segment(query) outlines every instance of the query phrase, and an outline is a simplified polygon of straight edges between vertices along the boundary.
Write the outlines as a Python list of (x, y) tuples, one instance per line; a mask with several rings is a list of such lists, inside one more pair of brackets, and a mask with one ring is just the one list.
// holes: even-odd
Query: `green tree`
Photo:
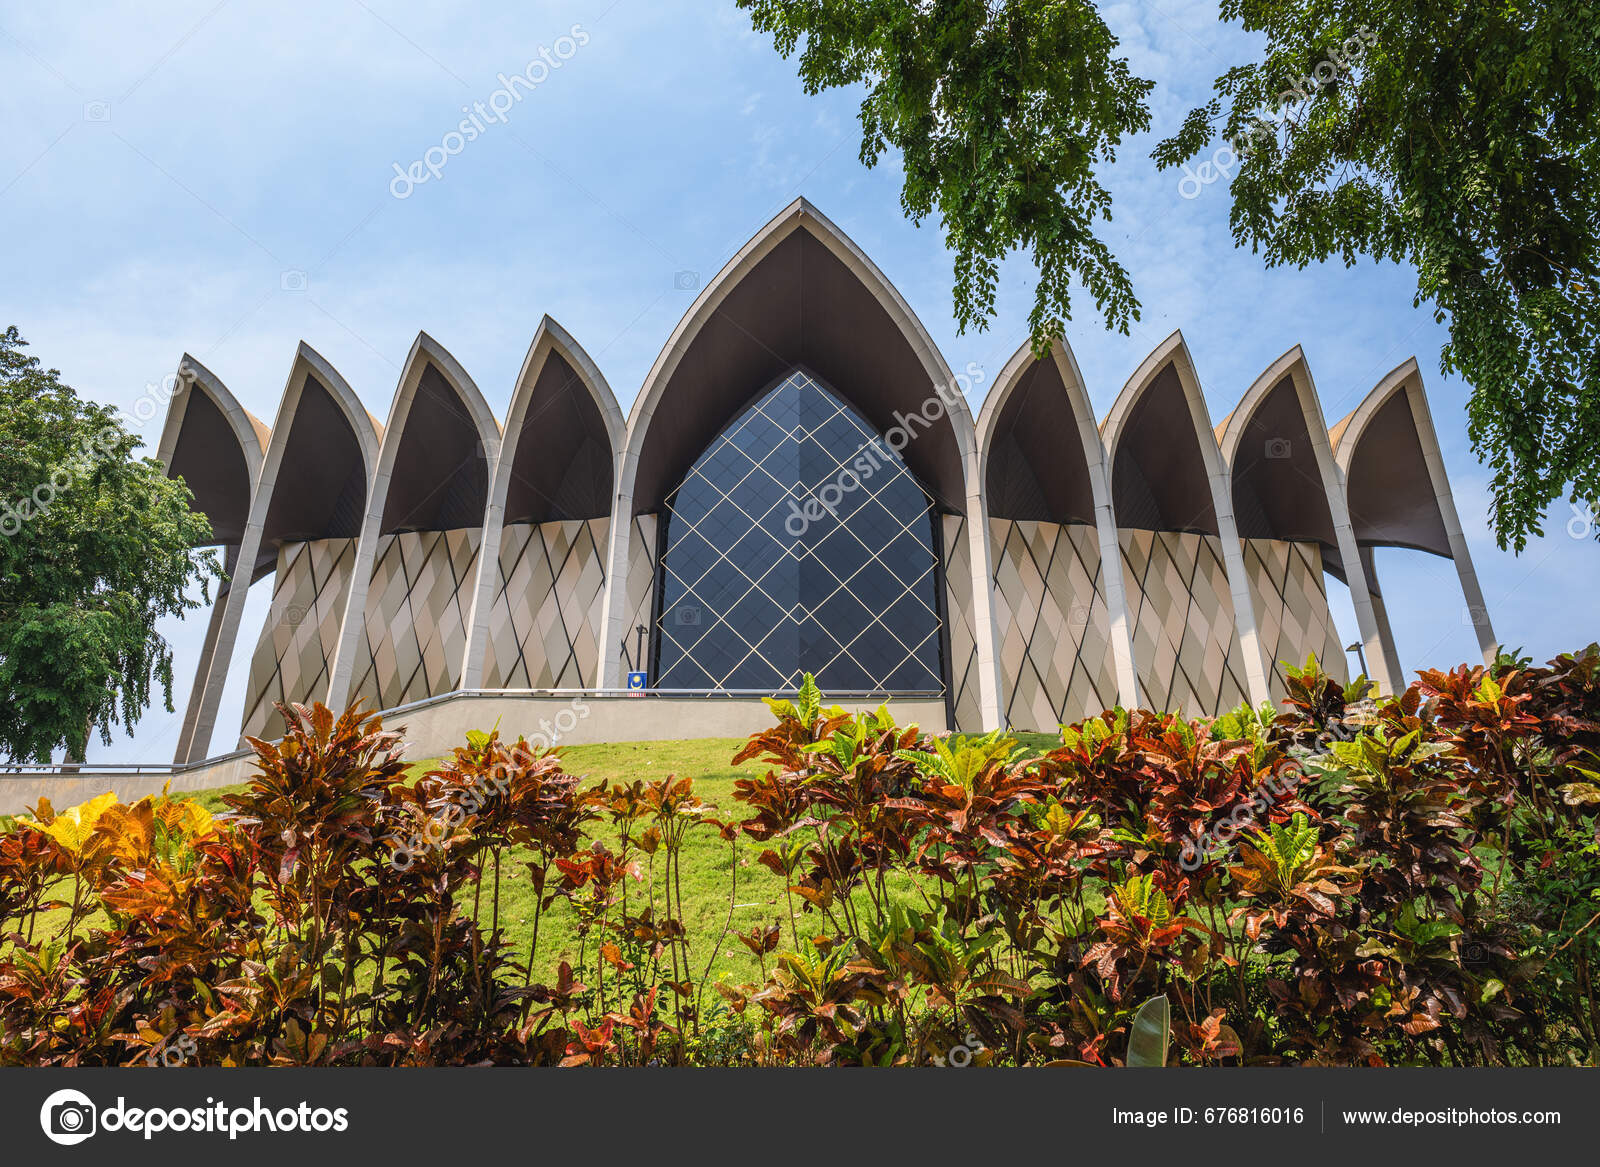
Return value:
[(807, 93), (862, 83), (868, 87), (860, 108), (861, 161), (871, 168), (890, 145), (904, 156), (903, 210), (915, 223), (938, 212), (955, 259), (955, 312), (959, 328), (983, 330), (993, 312), (999, 260), (1014, 250), (1029, 248), (1039, 277), (1029, 323), (1041, 354), (1070, 317), (1070, 290), (1076, 278), (1093, 297), (1109, 325), (1125, 331), (1139, 313), (1128, 274), (1094, 232), (1095, 220), (1110, 220), (1111, 195), (1097, 180), (1094, 167), (1111, 159), (1123, 136), (1149, 127), (1144, 99), (1152, 84), (1131, 74), (1125, 61), (1112, 55), (1117, 43), (1093, 6), (1080, 0), (963, 0), (737, 0), (786, 58), (805, 37), (798, 68)]
[(209, 521), (190, 510), (191, 493), (181, 481), (168, 479), (158, 461), (133, 456), (141, 442), (124, 428), (115, 409), (84, 400), (22, 349), (26, 346), (14, 325), (0, 335), (0, 750), (12, 759), (46, 761), (57, 748), (80, 757), (92, 729), (108, 744), (113, 725), (133, 726), (149, 703), (152, 681), (159, 680), (167, 710), (171, 711), (172, 653), (155, 628), (157, 619), (200, 606), (185, 593), (198, 580), (202, 593), (221, 570), (213, 551), (191, 552), (212, 538)]
[(1600, 510), (1600, 264), (1600, 6), (1582, 0), (1221, 0), (1222, 16), (1263, 37), (1259, 56), (1219, 77), (1215, 96), (1154, 152), (1161, 167), (1182, 166), (1212, 146), (1218, 127), (1239, 159), (1231, 187), (1233, 236), (1276, 265), (1368, 256), (1411, 264), (1418, 274), (1416, 304), (1428, 303), (1450, 332), (1440, 363), (1470, 385), (1469, 432), (1475, 451), (1493, 467), (1491, 522), (1500, 543), (1522, 549), (1556, 499)]

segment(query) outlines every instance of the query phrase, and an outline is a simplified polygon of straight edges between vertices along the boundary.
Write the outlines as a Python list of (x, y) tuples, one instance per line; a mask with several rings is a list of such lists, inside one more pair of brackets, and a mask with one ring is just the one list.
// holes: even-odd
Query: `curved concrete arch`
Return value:
[[(406, 359), (384, 431), (358, 537), (352, 583), (330, 672), (327, 705), (340, 710), (348, 703), (358, 641), (363, 628), (378, 542), (385, 535), (408, 531), (480, 526), (486, 504), (489, 476), (499, 457), (501, 430), (479, 389), (455, 358), (426, 332), (419, 332)], [(408, 428), (416, 420), (426, 436), (408, 441)]]
[[(489, 614), (495, 599), (502, 535), (507, 518), (507, 503), (526, 441), (534, 431), (531, 424), (542, 417), (541, 436), (557, 431), (550, 444), (559, 450), (578, 448), (574, 416), (586, 402), (598, 417), (606, 435), (609, 474), (602, 493), (587, 506), (580, 500), (576, 506), (596, 513), (542, 515), (537, 518), (610, 518), (621, 448), (626, 436), (626, 422), (607, 380), (581, 345), (549, 315), (542, 317), (521, 368), (506, 419), (502, 449), (491, 479), (460, 679), (461, 689), (481, 687), (489, 628)], [(553, 510), (564, 509), (548, 490), (533, 485), (531, 493), (548, 499)], [(571, 479), (570, 464), (556, 470), (562, 481)], [(527, 516), (513, 516), (512, 521), (528, 521)]]
[(1242, 537), (1317, 543), (1323, 548), (1325, 569), (1349, 585), (1365, 653), (1376, 669), (1379, 685), (1388, 687), (1392, 673), (1368, 590), (1362, 561), (1344, 497), (1343, 481), (1332, 450), (1314, 381), (1302, 348), (1298, 344), (1266, 368), (1218, 429), (1220, 450), (1231, 477), (1236, 522)]
[[(244, 586), (230, 586), (220, 617), (208, 667), (196, 681), (175, 758), (178, 763), (197, 761), (206, 755), (250, 584), (273, 568), (276, 545), (286, 537), (329, 537), (338, 533), (340, 522), (349, 522), (350, 495), (360, 494), (354, 508), (363, 507), (379, 452), (380, 430), (342, 376), (318, 353), (302, 340), (296, 350), (254, 488), (249, 512), (234, 561), (233, 575), (245, 574)], [(323, 529), (315, 532), (294, 529), (320, 517)], [(319, 517), (303, 509), (312, 503), (324, 510)], [(279, 491), (279, 483), (286, 481), (295, 499)]]
[[(1261, 649), (1233, 509), (1231, 485), (1189, 351), (1180, 331), (1173, 332), (1144, 360), (1123, 388), (1101, 426), (1117, 526), (1215, 536), (1219, 540), (1234, 611), (1234, 622), (1246, 675), (1246, 696), (1257, 706), (1270, 699), (1265, 658)], [(1200, 463), (1174, 456), (1192, 435)]]
[[(997, 435), (1005, 429), (1019, 392), (1028, 392), (1029, 378), (1045, 378), (1040, 387), (1059, 391), (1082, 450), (1082, 478), (1075, 482), (1058, 482), (1056, 489), (1042, 492), (1056, 497), (1048, 503), (1051, 521), (1064, 522), (1069, 518), (1093, 524), (1097, 533), (1119, 701), (1131, 709), (1140, 703), (1118, 539), (1105, 453), (1084, 382), (1073, 352), (1063, 339), (1053, 341), (1049, 362), (1035, 360), (1030, 340), (1018, 349), (992, 385), (979, 414), (976, 427), (980, 473), (991, 510), (997, 505), (991, 480)], [(1053, 445), (1061, 438), (1056, 426), (1040, 425), (1020, 428), (1035, 441)], [(1021, 459), (1027, 459), (1027, 451), (1017, 451)]]
[(214, 539), (224, 547), (223, 560), (228, 579), (220, 582), (213, 600), (198, 659), (190, 699), (180, 731), (179, 752), (190, 748), (201, 695), (214, 662), (230, 589), (229, 581), (237, 569), (238, 554), (271, 430), (242, 408), (220, 379), (187, 352), (181, 358), (158, 449), (158, 457), (169, 476), (182, 477), (194, 496), (196, 507), (210, 519)]
[[(999, 694), (988, 589), (989, 551), (973, 418), (956, 378), (906, 301), (859, 247), (804, 199), (798, 199), (760, 230), (701, 291), (655, 361), (630, 412), (619, 473), (608, 555), (606, 613), (601, 642), (605, 686), (618, 683), (633, 517), (653, 510), (724, 422), (759, 389), (793, 366), (807, 366), (842, 391), (880, 432), (931, 402), (943, 403), (934, 420), (902, 452), (908, 465), (946, 512), (966, 515), (972, 616), (978, 668), (979, 716), (985, 725), (999, 724)], [(676, 385), (691, 383), (701, 398), (694, 409), (662, 409)], [(872, 329), (884, 344), (862, 339)]]
[(1475, 629), (1485, 662), (1493, 662), (1498, 646), (1454, 502), (1417, 362), (1413, 356), (1383, 377), (1356, 409), (1333, 427), (1330, 437), (1356, 542), (1361, 549), (1367, 586), (1384, 642), (1393, 692), (1404, 688), (1404, 677), (1383, 608), (1370, 549), (1379, 546), (1409, 548), (1453, 559), (1463, 592), (1468, 619)]
[[(183, 354), (176, 377), (176, 390), (169, 402), (157, 455), (169, 475), (184, 477), (194, 495), (197, 508), (209, 517), (218, 543), (235, 547), (241, 538), (263, 459), (263, 446), (269, 443), (271, 430), (242, 407), (218, 377), (188, 353)], [(225, 456), (236, 452), (237, 462)]]

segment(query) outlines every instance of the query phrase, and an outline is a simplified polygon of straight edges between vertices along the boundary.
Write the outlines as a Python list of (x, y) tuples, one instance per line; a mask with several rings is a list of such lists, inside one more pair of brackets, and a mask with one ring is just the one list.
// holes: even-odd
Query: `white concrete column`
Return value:
[[(253, 514), (244, 531), (236, 561), (237, 567), (227, 593), (221, 618), (217, 625), (198, 709), (194, 711), (193, 723), (187, 753), (181, 762), (194, 762), (207, 757), (219, 707), (250, 586), (250, 577), (261, 548), (262, 525)], [(270, 495), (270, 483), (264, 475), (262, 487)]]
[(1234, 613), (1236, 630), (1246, 673), (1247, 694), (1252, 705), (1258, 706), (1271, 700), (1266, 659), (1260, 639), (1233, 508), (1231, 478), (1223, 462), (1197, 377), (1186, 347), (1180, 344), (1174, 354), (1177, 371), (1185, 389), (1196, 434), (1205, 462)]
[[(217, 594), (212, 604), (207, 626), (174, 758), (174, 764), (184, 764), (195, 759), (194, 745), (202, 700), (216, 656), (216, 650), (234, 574), (237, 569), (239, 548), (235, 546), (228, 548), (224, 568), (230, 579), (219, 582)], [(204, 746), (199, 756), (204, 756)]]
[[(1361, 552), (1363, 581), (1372, 610), (1383, 661), (1379, 677), (1380, 691), (1395, 694), (1403, 692), (1407, 686), (1406, 676), (1402, 667), (1385, 605), (1377, 589), (1378, 585), (1375, 561), (1369, 548), (1363, 548)], [(1369, 660), (1369, 667), (1380, 668), (1374, 662)]]
[(1406, 390), (1441, 518), (1445, 529), (1466, 605), (1463, 618), (1473, 626), (1484, 662), (1492, 665), (1499, 647), (1454, 503), (1437, 436), (1420, 378), (1417, 374), (1408, 380)]
[(465, 690), (481, 688), (488, 635), (489, 619), (500, 579), (499, 563), (504, 521), (504, 504), (491, 498), (486, 513), (475, 573), (473, 596), (467, 619), (467, 634), (457, 688)]
[(625, 625), (627, 620), (628, 572), (633, 524), (633, 485), (637, 467), (637, 456), (630, 451), (618, 458), (617, 482), (622, 486), (615, 495), (609, 530), (603, 604), (604, 612), (598, 646), (600, 669), (598, 683), (601, 688), (621, 688), (623, 681), (621, 673), (621, 650), (629, 630)]
[[(977, 728), (984, 732), (1003, 727), (1005, 723), (993, 599), (994, 582), (987, 505), (975, 442), (965, 461), (968, 479), (967, 504), (967, 521), (971, 575), (971, 614), (977, 660), (979, 713), (982, 724)], [(972, 727), (959, 727), (966, 732), (972, 732)]]

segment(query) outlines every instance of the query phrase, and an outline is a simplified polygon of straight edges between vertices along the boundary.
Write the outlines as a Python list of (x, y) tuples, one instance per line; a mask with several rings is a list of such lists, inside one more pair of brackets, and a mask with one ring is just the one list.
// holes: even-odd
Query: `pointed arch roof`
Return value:
[(1192, 361), (1180, 331), (1173, 332), (1147, 357), (1122, 389), (1101, 427), (1109, 468), (1117, 526), (1163, 531), (1220, 534), (1217, 501), (1212, 486), (1227, 479)]
[(1410, 548), (1452, 559), (1451, 544), (1439, 495), (1441, 488), (1448, 492), (1440, 450), (1422, 392), (1420, 372), (1414, 356), (1386, 375), (1353, 412), (1337, 423), (1331, 432), (1335, 458), (1344, 478), (1347, 502), (1357, 542), (1364, 547), (1387, 546)]
[[(954, 384), (950, 369), (906, 301), (857, 245), (804, 199), (798, 199), (760, 230), (701, 291), (651, 368), (629, 417), (621, 485), (636, 514), (656, 509), (710, 440), (760, 389), (795, 367), (809, 368), (843, 394), (881, 432), (891, 428)], [(947, 390), (947, 414), (919, 434), (903, 451), (907, 463), (943, 509), (965, 510), (967, 460), (976, 452), (972, 413), (959, 392)]]
[(978, 416), (976, 430), (989, 514), (996, 518), (1094, 525), (1096, 500), (1093, 479), (1103, 473), (1103, 452), (1093, 413), (1075, 358), (1064, 341), (1056, 340), (1048, 359), (1037, 360), (1028, 341), (1013, 355), (994, 382)]
[(341, 374), (306, 342), (299, 342), (273, 427), (252, 506), (251, 521), (262, 527), (258, 556), (252, 570), (252, 581), (272, 571), (278, 547), (285, 542), (356, 536), (378, 455), (382, 432)]
[(1222, 457), (1229, 470), (1235, 519), (1241, 537), (1319, 543), (1324, 567), (1342, 581), (1346, 573), (1339, 548), (1335, 514), (1339, 479), (1303, 349), (1297, 345), (1274, 361), (1256, 380), (1232, 412), (1217, 428)]
[(491, 496), (504, 507), (505, 523), (519, 523), (609, 517), (612, 508), (616, 457), (625, 439), (626, 423), (607, 381), (587, 353), (560, 324), (547, 315), (541, 319), (522, 366), (507, 415), (502, 454), (497, 464)]
[(158, 448), (158, 457), (171, 477), (181, 477), (194, 495), (196, 508), (210, 519), (215, 543), (236, 546), (242, 539), (270, 430), (241, 406), (219, 378), (187, 352), (181, 359)]
[(481, 527), (487, 499), (490, 473), (500, 448), (500, 427), (478, 388), (454, 357), (426, 332), (419, 332), (405, 363), (385, 430), (369, 512), (379, 515), (379, 534), (418, 530), (439, 530)]

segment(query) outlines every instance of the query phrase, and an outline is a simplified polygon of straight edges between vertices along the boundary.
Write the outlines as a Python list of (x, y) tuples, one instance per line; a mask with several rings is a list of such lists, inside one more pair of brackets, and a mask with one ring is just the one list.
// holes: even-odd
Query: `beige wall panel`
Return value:
[(1007, 723), (1014, 728), (1050, 732), (1061, 724), (1070, 724), (1117, 704), (1116, 670), (1110, 649), (1110, 623), (1101, 579), (1098, 537), (1094, 527), (1029, 521), (991, 520), (996, 623), (1001, 668), (1002, 700)]
[(971, 552), (965, 517), (945, 514), (942, 518), (945, 564), (947, 629), (949, 648), (950, 681), (956, 729), (965, 732), (981, 732), (983, 728), (977, 645), (971, 599)]
[(1188, 717), (1215, 716), (1245, 701), (1244, 674), (1229, 583), (1218, 537), (1186, 533), (1162, 533), (1125, 529), (1119, 532), (1140, 687), (1147, 707), (1178, 711)]
[(277, 702), (309, 702), (323, 698), (327, 682), (329, 663), (338, 638), (354, 560), (354, 539), (335, 539), (284, 544), (278, 554), (271, 607), (253, 656), (245, 698), (241, 735), (277, 739), (283, 731), (282, 719), (273, 706)]
[(599, 621), (603, 610), (604, 560), (610, 519), (505, 525), (502, 536), (499, 581), (491, 614), (484, 675), (484, 688), (583, 688), (597, 685)]
[(1252, 538), (1244, 541), (1244, 558), (1263, 647), (1268, 656), (1272, 699), (1281, 700), (1287, 691), (1282, 670), (1285, 662), (1301, 668), (1309, 654), (1315, 654), (1324, 671), (1343, 683), (1348, 673), (1345, 654), (1327, 602), (1320, 547), (1314, 543), (1296, 543)]

